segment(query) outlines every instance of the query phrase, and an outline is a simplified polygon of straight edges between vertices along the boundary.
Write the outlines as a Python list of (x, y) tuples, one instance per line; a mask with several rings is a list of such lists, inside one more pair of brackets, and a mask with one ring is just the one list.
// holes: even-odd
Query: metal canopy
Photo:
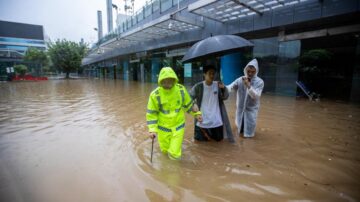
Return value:
[(128, 32), (122, 33), (119, 38), (120, 40), (123, 39), (131, 40), (135, 41), (142, 42), (155, 39), (159, 39), (168, 36), (174, 35), (183, 32), (203, 27), (204, 26), (203, 22), (198, 22), (192, 19), (186, 18), (182, 16), (175, 14), (167, 14), (155, 20)]
[(225, 22), (239, 19), (240, 18), (253, 15), (261, 15), (265, 12), (278, 8), (295, 4), (306, 1), (308, 0), (200, 0), (193, 3), (188, 6), (188, 11), (193, 13), (199, 15), (221, 22)]
[(201, 21), (196, 21), (193, 19), (178, 15), (177, 13), (164, 15), (150, 22), (127, 32), (122, 33), (118, 35), (118, 37), (112, 39), (102, 44), (96, 49), (90, 52), (87, 57), (92, 57), (96, 55), (101, 54), (121, 48), (125, 48), (133, 45), (151, 40), (157, 40), (169, 36), (174, 35), (191, 30), (196, 29), (202, 28), (205, 24)]

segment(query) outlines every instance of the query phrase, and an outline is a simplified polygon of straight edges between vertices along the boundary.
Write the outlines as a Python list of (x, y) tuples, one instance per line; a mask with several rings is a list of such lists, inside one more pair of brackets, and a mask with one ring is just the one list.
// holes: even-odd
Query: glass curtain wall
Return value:
[(259, 64), (259, 71), (258, 76), (263, 79), (265, 84), (264, 87), (263, 92), (269, 92), (274, 93), (276, 90), (276, 85), (277, 61), (279, 53), (279, 49), (277, 37), (272, 37), (274, 38), (268, 38), (252, 40), (254, 44), (253, 53), (253, 57), (257, 59)]
[(279, 45), (279, 54), (277, 62), (276, 77), (276, 94), (291, 96), (296, 96), (296, 92), (297, 88), (296, 81), (298, 80), (299, 68), (299, 64), (298, 62), (300, 54), (301, 48), (301, 44), (299, 40), (294, 41), (280, 42)]
[(272, 93), (281, 95), (296, 96), (296, 83), (295, 83), (298, 79), (298, 62), (301, 48), (301, 44), (299, 40), (282, 42), (279, 42), (277, 37), (270, 37), (272, 38), (256, 39), (251, 41), (254, 43), (253, 53), (253, 57), (257, 59), (259, 63), (259, 71), (258, 76), (263, 79), (265, 83), (263, 93)]

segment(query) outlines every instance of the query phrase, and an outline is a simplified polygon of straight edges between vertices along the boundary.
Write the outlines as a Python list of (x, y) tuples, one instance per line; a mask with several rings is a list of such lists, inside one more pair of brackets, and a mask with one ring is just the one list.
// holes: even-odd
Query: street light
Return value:
[(116, 11), (116, 20), (117, 22), (118, 14), (118, 6), (114, 4), (112, 4), (112, 6)]
[(116, 9), (117, 10), (118, 9), (117, 5), (113, 4), (112, 3), (112, 7)]
[(120, 22), (118, 26), (118, 6), (116, 4), (112, 4), (112, 6), (116, 11), (116, 24), (115, 22), (116, 26), (115, 33), (119, 34), (117, 33), (119, 33), (118, 28), (120, 26)]
[(94, 27), (93, 30), (97, 32), (98, 38), (97, 42), (98, 41), (100, 40), (99, 35), (98, 28)]

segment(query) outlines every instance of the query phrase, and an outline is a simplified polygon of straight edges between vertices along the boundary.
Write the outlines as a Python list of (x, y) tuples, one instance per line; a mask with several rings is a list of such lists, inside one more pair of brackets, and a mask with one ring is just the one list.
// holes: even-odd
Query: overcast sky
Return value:
[[(92, 43), (96, 42), (97, 38), (97, 32), (92, 28), (97, 27), (97, 10), (102, 10), (103, 33), (107, 33), (106, 1), (107, 0), (0, 0), (0, 20), (32, 24), (43, 25), (45, 33), (52, 40), (60, 39), (64, 38), (68, 40), (79, 42), (84, 37), (85, 42)], [(124, 13), (124, 0), (112, 0), (113, 4), (116, 4), (120, 9), (120, 13)], [(135, 0), (135, 12), (144, 5), (145, 0)], [(115, 9), (113, 9), (114, 26), (115, 28)]]

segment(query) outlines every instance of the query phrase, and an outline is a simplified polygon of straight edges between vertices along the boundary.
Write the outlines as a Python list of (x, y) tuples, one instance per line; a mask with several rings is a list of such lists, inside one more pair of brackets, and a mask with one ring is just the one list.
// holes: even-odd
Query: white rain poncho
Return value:
[(236, 112), (236, 118), (235, 123), (238, 129), (238, 133), (240, 134), (242, 124), (242, 120), (244, 117), (244, 137), (253, 137), (255, 134), (255, 129), (257, 118), (258, 111), (260, 106), (260, 97), (264, 86), (264, 82), (261, 78), (257, 77), (259, 70), (258, 63), (256, 59), (254, 59), (245, 66), (244, 71), (244, 75), (247, 76), (246, 67), (250, 65), (254, 66), (256, 68), (256, 72), (250, 83), (251, 86), (249, 90), (243, 82), (242, 77), (237, 78), (236, 80), (226, 87), (231, 91), (237, 89)]

